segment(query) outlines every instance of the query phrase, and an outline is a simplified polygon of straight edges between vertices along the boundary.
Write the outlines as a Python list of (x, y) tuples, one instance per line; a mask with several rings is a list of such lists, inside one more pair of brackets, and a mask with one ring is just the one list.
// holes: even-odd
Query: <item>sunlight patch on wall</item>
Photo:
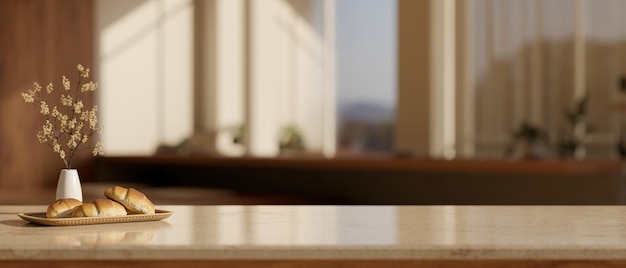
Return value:
[(99, 66), (94, 69), (100, 82), (100, 92), (99, 99), (102, 124), (105, 128), (101, 137), (106, 155), (124, 154), (150, 154), (161, 143), (177, 143), (190, 134), (192, 129), (192, 59), (193, 7), (191, 1), (160, 0), (156, 1), (97, 0), (95, 4), (96, 22), (96, 62)]

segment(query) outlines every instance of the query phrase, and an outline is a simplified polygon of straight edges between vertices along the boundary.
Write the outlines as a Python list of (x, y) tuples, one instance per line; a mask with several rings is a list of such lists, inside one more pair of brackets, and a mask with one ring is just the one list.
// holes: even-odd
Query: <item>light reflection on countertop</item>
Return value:
[[(145, 258), (150, 255), (159, 258), (304, 258), (310, 257), (321, 258), (347, 257), (352, 258), (500, 258), (504, 257), (523, 258), (556, 258), (576, 256), (584, 258), (589, 254), (626, 258), (626, 208), (617, 206), (158, 206), (158, 208), (175, 212), (171, 217), (161, 221), (62, 227), (45, 227), (28, 223), (15, 216), (19, 212), (41, 212), (46, 206), (0, 206), (0, 259), (64, 255), (69, 258)], [(70, 253), (61, 250), (68, 248), (84, 250)]]
[(175, 233), (166, 230), (156, 235), (155, 242), (179, 245), (328, 245), (365, 245), (369, 244), (388, 245), (395, 244), (397, 239), (396, 206), (363, 207), (311, 206), (209, 206), (187, 207), (182, 206), (177, 208), (175, 214), (166, 221), (178, 227)]

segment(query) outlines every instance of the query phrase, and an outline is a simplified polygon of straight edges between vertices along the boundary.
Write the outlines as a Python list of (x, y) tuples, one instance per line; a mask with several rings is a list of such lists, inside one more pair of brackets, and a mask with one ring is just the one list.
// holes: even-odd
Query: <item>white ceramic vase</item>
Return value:
[(76, 169), (62, 169), (59, 178), (56, 191), (56, 200), (60, 199), (69, 198), (73, 198), (78, 200), (82, 202), (83, 198), (81, 185), (78, 173)]

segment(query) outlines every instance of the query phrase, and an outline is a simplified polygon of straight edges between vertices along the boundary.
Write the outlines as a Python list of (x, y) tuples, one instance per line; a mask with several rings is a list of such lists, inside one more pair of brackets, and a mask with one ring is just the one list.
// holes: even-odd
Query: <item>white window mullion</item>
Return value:
[(337, 144), (337, 138), (336, 119), (337, 115), (336, 104), (336, 91), (335, 74), (336, 70), (335, 61), (335, 30), (336, 26), (335, 21), (335, 0), (323, 0), (323, 35), (324, 56), (323, 77), (324, 82), (323, 87), (324, 98), (323, 96), (323, 118), (322, 122), (323, 134), (323, 141), (322, 148), (324, 157), (331, 157), (335, 155)]
[(432, 14), (431, 21), (431, 46), (433, 50), (431, 61), (431, 119), (430, 134), (431, 138), (430, 151), (431, 156), (437, 157), (452, 158), (455, 156), (455, 147), (456, 135), (455, 116), (456, 99), (455, 88), (456, 84), (455, 71), (455, 4), (454, 0), (439, 0), (432, 1), (431, 10)]

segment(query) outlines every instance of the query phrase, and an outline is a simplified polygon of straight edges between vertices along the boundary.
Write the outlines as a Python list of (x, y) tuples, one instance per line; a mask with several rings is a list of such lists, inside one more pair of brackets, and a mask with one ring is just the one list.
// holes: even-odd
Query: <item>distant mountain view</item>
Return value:
[(378, 104), (359, 102), (354, 103), (344, 103), (339, 105), (338, 127), (339, 131), (338, 136), (338, 140), (339, 150), (353, 152), (391, 152), (393, 148), (393, 131), (395, 119), (395, 108)]
[(378, 104), (360, 102), (350, 103), (340, 104), (338, 108), (339, 112), (339, 122), (370, 122), (393, 121), (395, 117), (395, 108)]

